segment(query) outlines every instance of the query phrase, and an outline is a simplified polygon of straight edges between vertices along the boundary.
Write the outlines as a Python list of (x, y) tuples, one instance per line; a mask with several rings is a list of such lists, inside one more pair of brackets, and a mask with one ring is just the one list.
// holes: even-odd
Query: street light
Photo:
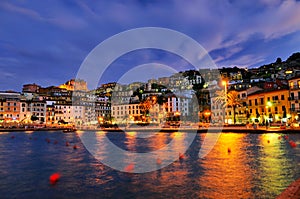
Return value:
[[(226, 96), (227, 92), (227, 81), (223, 80), (222, 83), (223, 86), (224, 84), (225, 94)], [(227, 96), (226, 97), (227, 99)]]
[(225, 113), (226, 115), (227, 101), (227, 81), (223, 80), (222, 83), (222, 85), (224, 85), (225, 98), (225, 102), (224, 117), (224, 123), (226, 119)]

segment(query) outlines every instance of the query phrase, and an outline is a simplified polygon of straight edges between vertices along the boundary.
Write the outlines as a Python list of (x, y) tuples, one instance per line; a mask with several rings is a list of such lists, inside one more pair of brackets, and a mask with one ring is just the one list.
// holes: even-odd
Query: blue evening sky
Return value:
[[(168, 28), (184, 33), (199, 42), (209, 53), (218, 67), (228, 67), (232, 66), (247, 67), (255, 67), (273, 62), (280, 56), (285, 61), (292, 53), (300, 51), (300, 1), (290, 0), (194, 0), (187, 1), (183, 0), (174, 1), (168, 0), (98, 0), (42, 0), (1, 0), (0, 5), (0, 90), (6, 90), (10, 89), (20, 91), (24, 83), (36, 83), (43, 86), (58, 85), (74, 77), (84, 59), (94, 47), (106, 39), (118, 33), (129, 29), (150, 26)], [(102, 78), (100, 83), (116, 81), (133, 66), (153, 62), (171, 65), (179, 71), (189, 68), (188, 64), (172, 54), (155, 50), (141, 50), (121, 57), (113, 63)], [(139, 70), (140, 76), (144, 76), (143, 70)]]

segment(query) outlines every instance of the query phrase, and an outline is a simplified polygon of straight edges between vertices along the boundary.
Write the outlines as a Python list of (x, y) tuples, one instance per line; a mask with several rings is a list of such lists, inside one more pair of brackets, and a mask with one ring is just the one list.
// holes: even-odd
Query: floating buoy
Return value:
[(58, 141), (55, 140), (54, 143), (55, 145), (58, 144)]
[(46, 138), (45, 141), (48, 143), (50, 143), (50, 139)]
[(281, 140), (281, 136), (280, 137), (279, 135), (278, 140)]
[(16, 137), (13, 135), (12, 134), (11, 139), (14, 139)]
[(298, 145), (293, 141), (289, 141), (290, 146), (293, 148), (294, 148)]
[(59, 173), (55, 173), (53, 174), (49, 177), (49, 181), (51, 185), (55, 185), (58, 181), (60, 178), (60, 174)]
[(68, 146), (69, 146), (69, 143), (66, 141), (65, 145)]
[(179, 154), (179, 160), (183, 160), (185, 158), (184, 154), (180, 153)]
[(161, 165), (162, 164), (162, 160), (159, 158), (157, 158), (156, 163), (157, 165)]
[(76, 144), (75, 146), (74, 144), (73, 149), (76, 150), (77, 148)]
[(270, 143), (270, 140), (267, 140), (267, 143)]
[(288, 140), (289, 137), (286, 135), (284, 137), (285, 140)]
[(133, 163), (131, 163), (127, 165), (124, 169), (125, 172), (132, 173), (134, 171), (134, 167), (135, 167)]
[(231, 148), (228, 148), (227, 151), (229, 153), (231, 153)]

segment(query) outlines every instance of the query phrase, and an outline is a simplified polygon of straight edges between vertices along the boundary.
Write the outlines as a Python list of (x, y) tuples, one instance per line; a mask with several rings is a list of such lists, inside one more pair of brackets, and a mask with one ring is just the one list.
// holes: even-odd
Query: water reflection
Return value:
[[(279, 134), (263, 134), (223, 133), (211, 152), (203, 159), (198, 159), (198, 153), (206, 134), (197, 134), (195, 140), (186, 153), (184, 159), (180, 161), (177, 154), (177, 160), (168, 166), (153, 172), (141, 174), (129, 174), (114, 170), (106, 166), (90, 155), (76, 135), (51, 132), (17, 133), (4, 133), (0, 135), (0, 172), (1, 176), (0, 183), (0, 196), (10, 196), (14, 198), (104, 198), (217, 198), (274, 198), (293, 181), (300, 177), (299, 165), (300, 161), (299, 150), (300, 134), (289, 135), (289, 139), (295, 141), (298, 145), (295, 149), (289, 145), (288, 140), (278, 139)], [(107, 136), (118, 146), (129, 151), (138, 152), (152, 151), (162, 148), (172, 140), (175, 148), (180, 151), (186, 148), (189, 142), (187, 133), (157, 133), (154, 137), (142, 138), (137, 138), (137, 132), (122, 133), (97, 131), (99, 132), (78, 132), (79, 136), (93, 133), (95, 139), (90, 141), (96, 145), (96, 152), (99, 157), (108, 161), (112, 158), (108, 146), (104, 141)], [(50, 187), (48, 181), (49, 175), (54, 172), (59, 172), (63, 175), (56, 187)], [(133, 154), (119, 158), (119, 161), (126, 165), (136, 160)], [(170, 160), (173, 153), (171, 149), (159, 156), (162, 160), (166, 159)], [(152, 158), (144, 159), (144, 164), (149, 164)], [(73, 144), (79, 145), (77, 151), (72, 148)], [(45, 138), (49, 138), (52, 143), (45, 142)], [(69, 147), (65, 146), (65, 141), (70, 143)], [(53, 144), (54, 140), (58, 140), (58, 144)], [(16, 135), (14, 139), (10, 139), (12, 135)], [(29, 139), (29, 137), (38, 139)]]
[(287, 187), (293, 180), (293, 174), (290, 169), (294, 163), (288, 158), (288, 151), (290, 148), (286, 143), (288, 141), (277, 138), (281, 135), (274, 133), (271, 134), (260, 135), (260, 144), (262, 145), (261, 152), (259, 159), (260, 168), (259, 169), (259, 176), (260, 186), (263, 192), (269, 195), (279, 195), (282, 190), (282, 187)]
[[(198, 162), (205, 171), (203, 176), (200, 176), (199, 181), (199, 186), (204, 186), (207, 191), (206, 193), (200, 193), (198, 197), (221, 198), (233, 198), (233, 196), (240, 198), (251, 198), (251, 187), (252, 171), (247, 163), (249, 160), (245, 153), (244, 139), (248, 135), (244, 134), (237, 134), (230, 133), (226, 134), (222, 134), (219, 139), (217, 143), (213, 149), (204, 159)], [(230, 148), (231, 152), (227, 150)]]

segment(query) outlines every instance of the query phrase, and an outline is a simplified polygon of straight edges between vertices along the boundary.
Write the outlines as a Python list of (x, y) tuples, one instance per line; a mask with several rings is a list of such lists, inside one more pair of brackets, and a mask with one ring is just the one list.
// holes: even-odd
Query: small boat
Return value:
[(64, 129), (63, 132), (65, 133), (72, 132), (76, 132), (76, 129), (74, 128), (67, 128), (69, 129)]

